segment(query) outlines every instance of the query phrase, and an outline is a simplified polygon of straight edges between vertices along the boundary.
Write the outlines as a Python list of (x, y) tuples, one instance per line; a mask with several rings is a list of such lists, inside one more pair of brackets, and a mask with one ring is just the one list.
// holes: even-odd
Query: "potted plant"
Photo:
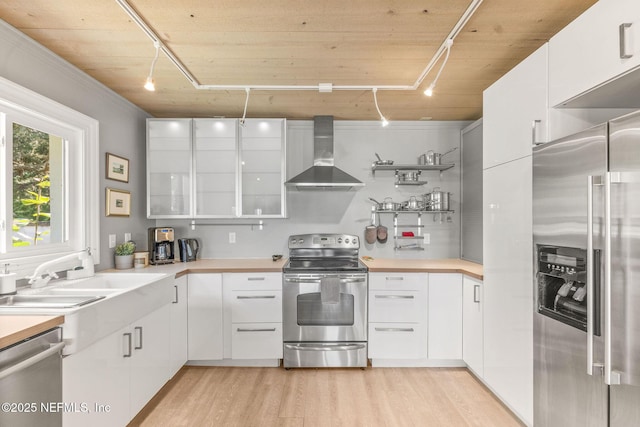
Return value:
[(133, 268), (134, 264), (134, 259), (135, 243), (130, 241), (122, 243), (116, 246), (115, 251), (115, 269), (128, 269)]

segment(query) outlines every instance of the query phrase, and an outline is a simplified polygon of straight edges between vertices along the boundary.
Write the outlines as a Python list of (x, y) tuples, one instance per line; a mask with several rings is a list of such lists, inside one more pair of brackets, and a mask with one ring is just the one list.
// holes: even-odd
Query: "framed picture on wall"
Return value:
[(115, 155), (111, 153), (106, 153), (106, 178), (123, 182), (129, 182), (129, 160), (125, 158)]
[(129, 191), (121, 190), (110, 188), (106, 188), (106, 200), (105, 204), (106, 208), (106, 216), (130, 216), (131, 208), (131, 195)]

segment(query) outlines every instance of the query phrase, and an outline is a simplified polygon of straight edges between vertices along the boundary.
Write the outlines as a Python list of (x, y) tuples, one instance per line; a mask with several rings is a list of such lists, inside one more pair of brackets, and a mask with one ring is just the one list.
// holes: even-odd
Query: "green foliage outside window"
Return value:
[[(37, 245), (49, 231), (50, 220), (51, 216), (50, 212), (49, 149), (49, 134), (15, 123), (13, 123), (13, 130), (13, 246), (20, 246)], [(33, 237), (21, 232), (28, 227), (33, 229)]]

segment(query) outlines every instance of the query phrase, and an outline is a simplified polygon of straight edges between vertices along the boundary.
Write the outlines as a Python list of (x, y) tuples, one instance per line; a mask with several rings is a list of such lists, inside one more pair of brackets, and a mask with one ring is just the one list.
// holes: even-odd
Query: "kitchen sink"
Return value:
[(157, 273), (109, 273), (97, 273), (93, 277), (70, 280), (58, 280), (50, 282), (49, 286), (41, 288), (28, 288), (19, 290), (17, 295), (0, 297), (0, 314), (21, 315), (64, 315), (64, 322), (62, 332), (65, 343), (62, 355), (70, 355), (83, 349), (126, 326), (145, 315), (173, 301), (175, 297), (174, 280), (173, 274)]
[(157, 273), (99, 273), (94, 276), (84, 279), (80, 279), (61, 283), (56, 289), (131, 289), (137, 287), (142, 286), (165, 277), (165, 274)]
[(80, 307), (105, 298), (105, 296), (99, 295), (47, 295), (37, 294), (35, 295), (20, 295), (8, 296), (0, 298), (0, 307), (5, 308), (15, 308), (19, 309), (26, 308), (67, 308)]

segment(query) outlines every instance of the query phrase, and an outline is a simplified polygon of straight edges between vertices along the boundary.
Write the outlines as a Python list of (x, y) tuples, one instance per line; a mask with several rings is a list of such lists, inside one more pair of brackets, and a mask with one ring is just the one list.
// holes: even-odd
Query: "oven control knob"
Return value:
[(303, 239), (299, 239), (298, 242), (300, 244), (304, 243), (304, 240)]
[(355, 245), (357, 244), (357, 238), (354, 237), (352, 240), (352, 244)]
[(342, 241), (342, 238), (338, 238), (337, 242), (340, 243), (342, 243), (343, 239)]
[(349, 239), (347, 237), (345, 240), (346, 245), (347, 244), (349, 243)]

